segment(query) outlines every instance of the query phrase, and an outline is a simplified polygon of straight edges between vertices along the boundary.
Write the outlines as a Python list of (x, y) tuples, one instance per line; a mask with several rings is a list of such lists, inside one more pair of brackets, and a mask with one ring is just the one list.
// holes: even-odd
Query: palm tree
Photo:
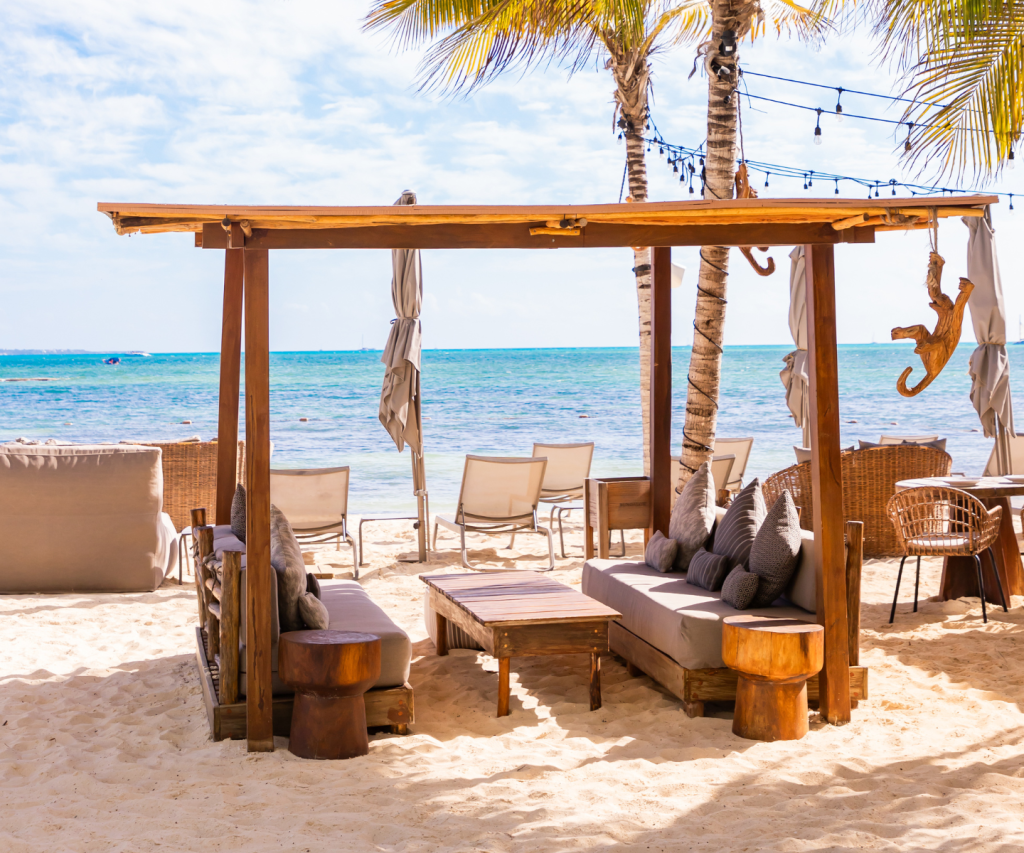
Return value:
[[(997, 176), (1005, 166), (1014, 166), (1013, 146), (1019, 141), (1024, 123), (1024, 0), (868, 0), (847, 17), (852, 22), (863, 16), (873, 23), (883, 59), (894, 62), (903, 75), (904, 96), (920, 102), (908, 106), (901, 119), (909, 125), (903, 160), (907, 165), (924, 167), (934, 164), (935, 177), (945, 175), (983, 179)], [(839, 10), (843, 0), (819, 0), (825, 14)]]
[[(785, 30), (806, 38), (818, 36), (824, 27), (824, 17), (786, 0), (710, 0), (712, 23), (710, 37), (700, 48), (708, 78), (708, 132), (704, 165), (704, 198), (733, 199), (737, 163), (739, 41), (763, 36), (770, 27), (780, 34)], [(676, 490), (680, 491), (698, 467), (712, 456), (718, 416), (723, 336), (725, 322), (729, 253), (727, 247), (705, 246), (701, 248), (692, 353), (690, 357), (679, 483)]]
[[(433, 41), (421, 65), (421, 85), (452, 91), (469, 91), (512, 69), (553, 62), (567, 65), (571, 74), (600, 57), (615, 81), (613, 121), (625, 143), (629, 199), (635, 203), (648, 200), (644, 137), (648, 124), (648, 100), (651, 89), (651, 57), (666, 46), (708, 32), (709, 10), (706, 0), (573, 0), (375, 0), (364, 26), (372, 30), (388, 30), (402, 48)], [(644, 439), (644, 471), (649, 475), (651, 287), (650, 249), (634, 248), (633, 267), (638, 299), (642, 419)]]

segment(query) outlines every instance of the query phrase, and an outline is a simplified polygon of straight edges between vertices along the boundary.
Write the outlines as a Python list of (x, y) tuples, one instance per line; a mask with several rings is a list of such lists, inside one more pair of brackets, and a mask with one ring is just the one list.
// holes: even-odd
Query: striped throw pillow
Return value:
[(700, 548), (692, 558), (687, 575), (687, 582), (703, 589), (714, 592), (720, 590), (729, 572), (731, 565), (728, 557), (714, 554)]
[(715, 530), (712, 548), (712, 553), (729, 558), (730, 566), (739, 565), (746, 567), (756, 535), (766, 516), (766, 510), (759, 480), (756, 478), (738, 493), (738, 494)]

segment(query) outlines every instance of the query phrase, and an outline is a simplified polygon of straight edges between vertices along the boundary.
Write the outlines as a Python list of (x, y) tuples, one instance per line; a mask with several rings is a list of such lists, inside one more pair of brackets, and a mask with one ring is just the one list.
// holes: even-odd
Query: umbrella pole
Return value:
[(418, 558), (421, 563), (426, 562), (428, 558), (428, 531), (429, 523), (427, 505), (427, 495), (425, 477), (425, 467), (422, 454), (423, 444), (423, 434), (421, 400), (421, 386), (419, 370), (417, 372), (415, 382), (415, 390), (414, 407), (420, 441), (420, 452), (412, 451), (413, 481), (417, 504), (418, 525)]

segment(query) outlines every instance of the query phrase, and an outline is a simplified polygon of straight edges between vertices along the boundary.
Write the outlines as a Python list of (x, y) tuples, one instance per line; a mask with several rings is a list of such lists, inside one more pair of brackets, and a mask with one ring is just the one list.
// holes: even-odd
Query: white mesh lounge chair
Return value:
[[(582, 509), (584, 483), (590, 472), (594, 447), (593, 441), (585, 443), (549, 444), (534, 443), (532, 457), (545, 457), (548, 461), (541, 492), (540, 503), (551, 504), (550, 524), (558, 523), (561, 556), (566, 559), (562, 518), (574, 509)], [(514, 531), (509, 547), (514, 543)]]
[(347, 508), (350, 474), (350, 467), (311, 469), (272, 469), (270, 473), (271, 502), (280, 509), (290, 523), (300, 543), (322, 543), (334, 538), (340, 548), (342, 540), (353, 549), (354, 577), (359, 577), (359, 560), (355, 544), (347, 529)]
[(879, 444), (884, 445), (897, 445), (905, 443), (916, 444), (923, 444), (938, 441), (939, 435), (923, 436), (908, 436), (886, 435), (881, 435)]
[[(734, 453), (713, 457), (711, 463), (711, 474), (715, 485), (716, 499), (718, 490), (727, 488), (727, 484), (732, 480), (732, 472), (736, 459)], [(672, 456), (673, 470), (672, 488), (676, 489), (678, 485), (681, 466), (681, 457)]]
[(752, 436), (744, 438), (716, 438), (713, 444), (713, 456), (717, 457), (731, 454), (735, 457), (728, 483), (721, 485), (716, 481), (716, 488), (727, 488), (731, 492), (736, 493), (742, 488), (742, 484), (754, 440)]
[(438, 525), (458, 533), (460, 537), (462, 563), (465, 567), (480, 571), (487, 571), (471, 564), (467, 557), (465, 532), (492, 534), (522, 531), (541, 533), (548, 537), (549, 564), (545, 571), (554, 569), (553, 538), (550, 530), (539, 526), (537, 510), (547, 465), (547, 458), (505, 458), (467, 455), (457, 511), (454, 516), (435, 515), (434, 546), (436, 551)]

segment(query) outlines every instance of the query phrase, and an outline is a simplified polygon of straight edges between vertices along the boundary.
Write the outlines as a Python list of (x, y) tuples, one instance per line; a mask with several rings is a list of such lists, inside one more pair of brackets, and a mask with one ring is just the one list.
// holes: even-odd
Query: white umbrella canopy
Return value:
[[(421, 324), (419, 319), (422, 306), (422, 274), (419, 250), (392, 250), (393, 273), (392, 284), (392, 297), (396, 315), (381, 360), (386, 366), (379, 409), (379, 419), (394, 441), (400, 453), (407, 444), (412, 452), (413, 489), (417, 500), (418, 559), (421, 563), (427, 560), (427, 536), (429, 509), (423, 454), (420, 369), (421, 365)], [(417, 202), (415, 193), (406, 189), (395, 205), (413, 205)]]
[[(422, 304), (422, 276), (419, 250), (392, 250), (393, 269), (392, 298), (396, 314), (381, 360), (386, 366), (379, 411), (379, 420), (394, 440), (399, 451), (407, 444), (418, 454), (422, 453), (421, 419), (418, 412), (421, 357), (421, 326), (419, 318)], [(416, 204), (416, 195), (406, 190), (395, 204)]]
[(971, 399), (981, 421), (985, 437), (996, 437), (999, 473), (1010, 473), (1009, 440), (1015, 435), (1014, 430), (1006, 339), (1005, 310), (993, 229), (987, 216), (962, 220), (970, 232), (967, 256), (967, 277), (976, 285), (968, 303), (978, 346), (970, 357), (969, 372), (972, 380)]
[(797, 246), (791, 253), (789, 326), (797, 349), (783, 357), (786, 367), (779, 373), (786, 390), (786, 401), (796, 424), (802, 428), (803, 447), (810, 447), (809, 388), (809, 379), (807, 361), (807, 335), (805, 263), (803, 246)]

